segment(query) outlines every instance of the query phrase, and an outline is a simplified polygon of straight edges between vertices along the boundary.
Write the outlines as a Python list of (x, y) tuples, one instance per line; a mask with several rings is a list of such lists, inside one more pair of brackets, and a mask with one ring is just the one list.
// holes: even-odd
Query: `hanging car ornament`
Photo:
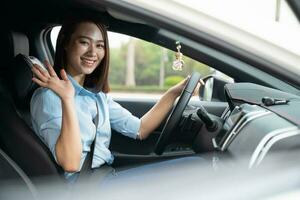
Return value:
[(174, 59), (173, 64), (172, 66), (173, 70), (178, 71), (182, 71), (182, 70), (184, 66), (183, 55), (180, 51), (181, 47), (179, 40), (178, 42), (177, 40), (175, 44), (177, 45), (176, 47), (177, 51), (175, 55), (175, 61)]

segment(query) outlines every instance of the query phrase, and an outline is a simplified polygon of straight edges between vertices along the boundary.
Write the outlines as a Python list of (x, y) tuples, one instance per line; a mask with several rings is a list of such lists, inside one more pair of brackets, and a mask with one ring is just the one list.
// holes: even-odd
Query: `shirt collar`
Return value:
[(67, 74), (68, 77), (74, 87), (75, 91), (75, 95), (79, 95), (81, 92), (91, 95), (93, 95), (94, 97), (95, 93), (91, 92), (92, 91), (86, 89), (79, 84), (71, 75)]

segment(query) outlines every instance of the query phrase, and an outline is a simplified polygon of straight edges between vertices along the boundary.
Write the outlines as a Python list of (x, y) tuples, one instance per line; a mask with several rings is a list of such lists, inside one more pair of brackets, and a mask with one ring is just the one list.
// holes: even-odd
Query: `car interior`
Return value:
[[(227, 49), (222, 52), (228, 57), (224, 58), (218, 55), (222, 44), (216, 45), (202, 38), (191, 41), (192, 34), (187, 36), (181, 35), (181, 42), (186, 45), (184, 51), (185, 55), (214, 67), (234, 78), (235, 83), (228, 83), (215, 79), (213, 97), (219, 101), (206, 101), (188, 102), (191, 96), (189, 92), (194, 89), (199, 78), (203, 78), (198, 74), (194, 73), (186, 87), (187, 92), (182, 94), (169, 116), (153, 134), (146, 141), (135, 141), (113, 131), (110, 148), (114, 155), (116, 167), (140, 166), (156, 162), (190, 156), (203, 156), (212, 151), (221, 160), (226, 157), (233, 160), (246, 157), (249, 161), (245, 169), (260, 165), (270, 152), (283, 151), (289, 151), (299, 148), (300, 131), (299, 127), (300, 123), (300, 88), (285, 81), (273, 76), (257, 67), (262, 65), (259, 60), (255, 61), (236, 54)], [(65, 14), (71, 13), (92, 15), (107, 23), (110, 31), (121, 33), (148, 41), (175, 51), (174, 44), (179, 33), (172, 33), (172, 29), (160, 28), (159, 24), (146, 18), (140, 18), (139, 13), (134, 13), (130, 16), (129, 9), (125, 8), (124, 12), (114, 4), (104, 3), (96, 3), (92, 1), (53, 1), (37, 2), (33, 1), (19, 2), (14, 0), (7, 2), (5, 9), (16, 9), (7, 14), (1, 34), (0, 99), (1, 112), (0, 121), (0, 157), (3, 161), (0, 166), (0, 179), (5, 180), (18, 178), (31, 190), (35, 178), (48, 176), (59, 181), (64, 182), (63, 171), (56, 163), (49, 150), (33, 131), (31, 125), (29, 102), (32, 94), (38, 86), (32, 82), (32, 73), (33, 57), (41, 61), (48, 60), (53, 64), (54, 52), (50, 39), (51, 29), (55, 26), (60, 25)], [(155, 104), (156, 100), (139, 100), (130, 97), (115, 100), (139, 118)], [(215, 50), (215, 53), (204, 48), (205, 46)], [(15, 3), (19, 4), (18, 8), (14, 7)], [(201, 90), (200, 97), (205, 92)], [(207, 160), (213, 160), (208, 155)]]

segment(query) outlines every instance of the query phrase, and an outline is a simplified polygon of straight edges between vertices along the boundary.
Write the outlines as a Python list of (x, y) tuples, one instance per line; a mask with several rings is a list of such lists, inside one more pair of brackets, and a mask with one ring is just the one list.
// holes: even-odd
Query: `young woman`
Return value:
[(92, 167), (96, 168), (100, 167), (106, 163), (110, 165), (113, 161), (113, 156), (108, 148), (110, 143), (111, 133), (111, 128), (116, 130), (124, 135), (142, 140), (148, 137), (150, 133), (158, 127), (172, 107), (175, 100), (180, 94), (185, 84), (186, 80), (170, 88), (155, 105), (155, 106), (140, 119), (134, 116), (128, 111), (112, 100), (108, 94), (109, 90), (108, 78), (109, 64), (109, 49), (107, 33), (105, 26), (91, 19), (69, 19), (63, 24), (58, 37), (56, 51), (54, 68), (46, 61), (47, 71), (43, 70), (40, 66), (35, 65), (32, 70), (36, 77), (31, 80), (41, 86), (33, 95), (31, 101), (31, 113), (33, 128), (38, 135), (49, 148), (54, 156), (56, 161), (65, 171), (65, 175), (67, 179), (74, 179), (76, 172), (80, 171), (83, 163), (94, 139), (95, 143)]

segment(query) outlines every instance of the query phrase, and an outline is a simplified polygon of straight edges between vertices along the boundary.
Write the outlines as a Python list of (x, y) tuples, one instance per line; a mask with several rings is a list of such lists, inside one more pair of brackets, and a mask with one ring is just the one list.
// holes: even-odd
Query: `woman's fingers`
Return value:
[(68, 81), (69, 80), (66, 73), (64, 69), (63, 68), (60, 72), (61, 76), (62, 79), (66, 81)]
[(196, 87), (193, 93), (193, 96), (197, 95), (199, 92), (201, 85), (201, 84), (202, 83), (198, 82)]
[(185, 86), (188, 81), (190, 77), (191, 76), (188, 76), (182, 80), (177, 84), (180, 85), (181, 85)]
[(54, 77), (58, 76), (57, 75), (51, 64), (46, 60), (45, 59), (45, 64), (47, 68), (50, 75), (50, 76)]
[(43, 87), (46, 87), (46, 84), (37, 78), (33, 77), (32, 80), (34, 82)]
[(45, 72), (45, 70), (40, 69), (37, 65), (33, 65), (32, 70), (34, 74), (35, 74), (37, 78), (44, 82), (48, 82), (47, 81), (49, 78), (49, 73), (48, 76)]
[(205, 84), (203, 80), (201, 79), (199, 79), (199, 83), (204, 86)]
[(41, 74), (46, 77), (49, 77), (50, 76), (47, 70), (46, 70), (39, 65), (38, 64), (34, 64), (33, 67), (39, 71), (40, 73)]
[(36, 65), (35, 64), (36, 67), (40, 72), (42, 74), (46, 77), (50, 77), (48, 70), (41, 67), (42, 66)]

